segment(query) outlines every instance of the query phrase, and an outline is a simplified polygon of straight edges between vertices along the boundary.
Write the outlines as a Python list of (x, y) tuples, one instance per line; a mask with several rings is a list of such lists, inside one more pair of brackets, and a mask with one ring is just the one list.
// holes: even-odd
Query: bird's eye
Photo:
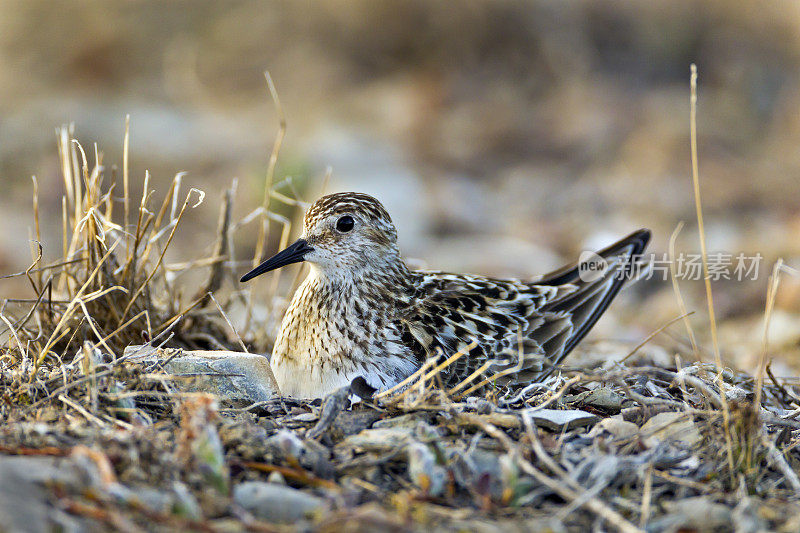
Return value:
[(344, 233), (348, 232), (352, 230), (354, 226), (354, 218), (348, 215), (346, 215), (339, 218), (336, 223), (336, 229), (340, 232)]

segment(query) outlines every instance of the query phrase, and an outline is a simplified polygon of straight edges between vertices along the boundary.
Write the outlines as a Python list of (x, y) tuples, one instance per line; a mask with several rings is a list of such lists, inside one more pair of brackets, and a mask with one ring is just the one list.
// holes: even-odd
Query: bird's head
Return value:
[(261, 274), (289, 264), (306, 261), (323, 274), (330, 277), (359, 276), (369, 271), (390, 269), (400, 262), (396, 230), (388, 213), (378, 200), (364, 193), (347, 192), (327, 195), (316, 201), (305, 214), (303, 234), (298, 240), (242, 277), (243, 282)]

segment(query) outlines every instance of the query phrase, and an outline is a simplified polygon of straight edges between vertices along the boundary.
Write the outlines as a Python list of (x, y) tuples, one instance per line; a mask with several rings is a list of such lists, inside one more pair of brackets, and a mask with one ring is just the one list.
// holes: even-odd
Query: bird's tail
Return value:
[(540, 311), (569, 316), (572, 324), (566, 339), (562, 339), (563, 345), (549, 362), (553, 365), (558, 364), (585, 336), (594, 325), (626, 282), (634, 278), (641, 267), (641, 257), (651, 237), (651, 232), (645, 228), (635, 232), (597, 253), (584, 252), (578, 262), (546, 275), (534, 284), (551, 286), (572, 285), (578, 288), (544, 305)]

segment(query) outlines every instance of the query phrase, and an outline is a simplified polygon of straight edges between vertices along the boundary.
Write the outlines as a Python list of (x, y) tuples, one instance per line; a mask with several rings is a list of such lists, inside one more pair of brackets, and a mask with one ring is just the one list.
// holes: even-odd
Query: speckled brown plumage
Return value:
[(387, 388), (405, 379), (430, 357), (447, 357), (475, 343), (472, 349), (444, 371), (443, 378), (451, 386), (491, 359), (491, 372), (514, 368), (506, 380), (527, 381), (552, 370), (587, 333), (623, 285), (633, 257), (642, 253), (649, 239), (649, 230), (640, 230), (598, 253), (610, 266), (600, 278), (582, 281), (576, 266), (570, 266), (532, 282), (429, 271), (412, 271), (404, 264), (396, 244), (397, 233), (389, 215), (377, 199), (362, 193), (337, 193), (320, 198), (306, 213), (301, 239), (245, 276), (243, 280), (287, 264), (303, 260), (311, 264), (310, 274), (296, 292), (286, 313), (271, 358), (271, 365), (284, 395), (319, 398), (361, 376), (375, 389)]

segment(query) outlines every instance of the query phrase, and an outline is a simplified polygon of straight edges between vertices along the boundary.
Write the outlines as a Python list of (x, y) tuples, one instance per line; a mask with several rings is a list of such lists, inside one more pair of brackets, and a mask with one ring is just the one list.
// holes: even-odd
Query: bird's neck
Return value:
[(400, 258), (379, 267), (352, 269), (341, 268), (331, 269), (322, 269), (312, 264), (308, 276), (303, 284), (306, 289), (324, 297), (332, 297), (336, 299), (344, 299), (356, 297), (385, 300), (386, 292), (393, 292), (404, 293), (411, 285), (412, 273)]
[(369, 335), (382, 328), (398, 307), (406, 303), (413, 292), (413, 273), (401, 262), (389, 268), (352, 271), (327, 271), (312, 265), (308, 276), (294, 294), (281, 326), (279, 340), (289, 343), (283, 349), (290, 351), (312, 341), (314, 336), (330, 339)]

